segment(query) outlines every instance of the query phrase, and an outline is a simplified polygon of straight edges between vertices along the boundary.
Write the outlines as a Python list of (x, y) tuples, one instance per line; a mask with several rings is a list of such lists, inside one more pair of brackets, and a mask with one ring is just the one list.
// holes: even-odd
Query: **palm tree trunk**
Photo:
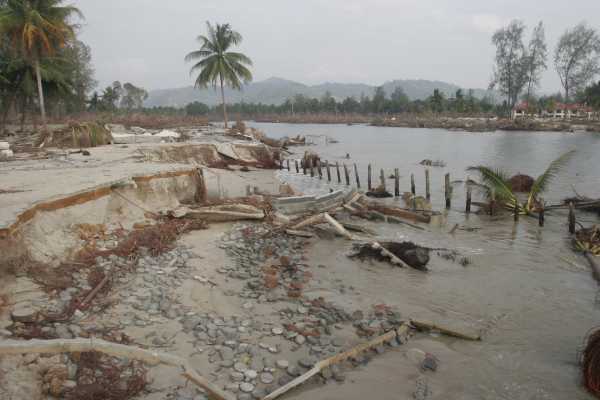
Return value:
[(222, 76), (221, 75), (220, 81), (221, 91), (222, 103), (224, 118), (224, 126), (227, 130), (228, 126), (228, 119), (226, 107), (224, 91), (224, 85)]
[(44, 131), (48, 131), (47, 123), (46, 118), (46, 113), (44, 99), (44, 95), (43, 91), (41, 75), (40, 66), (39, 60), (35, 60), (35, 69), (37, 81), (39, 100), (40, 107), (41, 113), (42, 123), (44, 127)]

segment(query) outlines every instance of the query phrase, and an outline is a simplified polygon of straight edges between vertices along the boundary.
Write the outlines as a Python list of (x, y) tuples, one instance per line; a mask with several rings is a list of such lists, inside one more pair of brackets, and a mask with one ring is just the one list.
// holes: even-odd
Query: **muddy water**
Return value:
[[(577, 353), (587, 332), (600, 324), (600, 307), (596, 305), (598, 289), (590, 274), (585, 260), (571, 251), (564, 212), (547, 212), (545, 228), (539, 228), (536, 221), (526, 218), (514, 223), (511, 217), (499, 218), (464, 214), (464, 189), (456, 188), (452, 208), (440, 223), (429, 226), (423, 231), (404, 226), (377, 224), (371, 225), (383, 236), (409, 239), (429, 246), (457, 249), (473, 262), (467, 267), (436, 257), (432, 258), (431, 271), (427, 276), (411, 270), (384, 274), (349, 263), (341, 250), (337, 251), (328, 243), (319, 244), (312, 251), (312, 256), (338, 268), (340, 276), (362, 290), (358, 301), (367, 302), (374, 299), (396, 305), (409, 316), (431, 318), (469, 328), (486, 330), (485, 340), (479, 344), (438, 338), (434, 347), (446, 368), (434, 378), (434, 398), (471, 399), (586, 399), (591, 398), (579, 385)], [(410, 173), (416, 174), (418, 193), (424, 193), (424, 168), (418, 164), (423, 158), (445, 160), (446, 168), (430, 168), (432, 177), (432, 200), (435, 210), (443, 206), (443, 175), (449, 171), (453, 179), (464, 179), (468, 165), (486, 164), (535, 176), (543, 171), (550, 161), (567, 150), (576, 149), (578, 155), (560, 175), (544, 197), (549, 204), (573, 194), (571, 186), (591, 197), (600, 197), (600, 171), (595, 160), (600, 152), (600, 136), (589, 134), (545, 133), (458, 133), (439, 130), (319, 125), (251, 124), (271, 136), (326, 135), (339, 141), (335, 144), (312, 146), (325, 160), (359, 164), (362, 184), (366, 185), (366, 165), (371, 161), (376, 171), (383, 167), (389, 175), (393, 168), (400, 168), (402, 190), (410, 190)], [(370, 374), (354, 376), (355, 382), (342, 391), (330, 388), (312, 392), (308, 398), (354, 398), (351, 394), (360, 392), (360, 385), (378, 385), (379, 398), (406, 398), (393, 396), (394, 384), (380, 385), (382, 377), (402, 361), (391, 354), (375, 362)], [(309, 192), (327, 190), (329, 186), (326, 182), (283, 172), (280, 176)], [(585, 225), (599, 222), (597, 215), (581, 213), (580, 219)], [(453, 236), (448, 233), (456, 223), (475, 231), (458, 230)], [(304, 148), (293, 148), (300, 154)]]

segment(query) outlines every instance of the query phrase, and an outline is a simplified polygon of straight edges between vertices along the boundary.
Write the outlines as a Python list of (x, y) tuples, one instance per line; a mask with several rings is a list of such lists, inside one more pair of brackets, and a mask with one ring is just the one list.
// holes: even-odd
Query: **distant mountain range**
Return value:
[[(273, 77), (262, 81), (251, 83), (244, 87), (244, 91), (235, 91), (228, 88), (225, 90), (226, 102), (231, 103), (241, 102), (271, 104), (278, 105), (297, 94), (313, 98), (320, 98), (328, 91), (337, 101), (353, 95), (357, 100), (363, 95), (372, 96), (377, 86), (357, 83), (325, 83), (311, 86), (288, 80)], [(162, 106), (183, 107), (189, 103), (197, 101), (210, 105), (220, 104), (220, 93), (211, 88), (200, 90), (190, 86), (181, 88), (167, 89), (151, 91), (145, 105), (149, 107)], [(456, 85), (440, 81), (418, 80), (394, 80), (383, 84), (384, 89), (388, 96), (394, 91), (396, 87), (400, 86), (411, 100), (424, 99), (430, 96), (435, 89), (439, 89), (449, 97), (453, 96), (460, 87)], [(495, 92), (479, 89), (474, 89), (474, 97), (481, 98), (488, 95), (496, 98)], [(466, 96), (468, 90), (463, 88)]]

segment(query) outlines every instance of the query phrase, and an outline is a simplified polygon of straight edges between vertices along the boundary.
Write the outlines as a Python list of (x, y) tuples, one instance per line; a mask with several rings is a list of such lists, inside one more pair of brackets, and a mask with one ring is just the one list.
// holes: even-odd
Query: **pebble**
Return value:
[(244, 374), (247, 379), (252, 380), (256, 379), (258, 375), (257, 371), (249, 369), (245, 371)]
[(275, 328), (271, 328), (273, 329), (271, 330), (274, 335), (279, 335), (283, 334), (284, 331), (283, 328), (279, 327), (273, 327)]
[(294, 340), (296, 344), (301, 345), (302, 345), (306, 342), (306, 338), (302, 335), (297, 335)]
[(269, 384), (273, 383), (274, 379), (274, 376), (270, 373), (265, 373), (267, 372), (260, 374), (260, 381), (265, 384)]
[(289, 366), (289, 361), (285, 360), (277, 360), (276, 363), (277, 367), (283, 369), (287, 369)]
[(238, 362), (234, 364), (234, 369), (239, 372), (244, 373), (248, 368), (245, 363)]
[(239, 372), (232, 372), (230, 375), (230, 379), (235, 382), (242, 382), (244, 379), (244, 374)]
[(298, 368), (298, 367), (290, 365), (287, 369), (287, 373), (291, 376), (296, 377), (301, 375), (300, 371)]
[(246, 393), (250, 393), (255, 390), (255, 385), (252, 384), (248, 382), (244, 382), (239, 385), (239, 389), (243, 392)]
[(313, 367), (315, 363), (314, 359), (310, 358), (303, 358), (298, 361), (298, 363), (301, 367), (306, 368), (308, 369)]

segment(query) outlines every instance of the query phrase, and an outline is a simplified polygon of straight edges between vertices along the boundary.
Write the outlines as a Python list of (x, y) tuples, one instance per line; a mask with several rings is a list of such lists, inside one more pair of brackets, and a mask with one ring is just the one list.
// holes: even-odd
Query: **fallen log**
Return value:
[(329, 214), (328, 213), (324, 213), (323, 215), (326, 222), (327, 222), (341, 235), (345, 237), (349, 240), (353, 240), (354, 239), (352, 235), (336, 220)]
[(377, 233), (376, 232), (368, 228), (358, 225), (349, 223), (341, 222), (340, 223), (341, 225), (348, 230), (351, 231), (359, 232), (364, 233), (370, 235), (374, 235)]
[(314, 367), (304, 374), (278, 389), (263, 398), (263, 400), (272, 400), (286, 393), (292, 389), (302, 384), (326, 368), (344, 361), (361, 353), (372, 348), (400, 337), (404, 340), (408, 333), (410, 328), (407, 324), (403, 324), (396, 330), (392, 330), (368, 342), (356, 346), (349, 350), (329, 358), (316, 363)]
[(114, 357), (132, 359), (152, 365), (162, 364), (179, 368), (182, 376), (204, 389), (213, 397), (220, 400), (235, 400), (233, 396), (225, 392), (202, 376), (198, 374), (192, 366), (185, 360), (179, 357), (164, 353), (147, 350), (137, 347), (114, 343), (93, 338), (86, 339), (65, 339), (21, 341), (11, 340), (0, 341), (0, 354), (5, 355), (50, 353), (51, 354), (92, 352), (102, 353)]
[(304, 227), (322, 222), (324, 218), (324, 214), (318, 214), (313, 216), (312, 216), (305, 219), (299, 223), (291, 227), (292, 230), (300, 230)]
[(265, 215), (264, 211), (252, 206), (241, 204), (233, 204), (229, 205), (222, 205), (190, 209), (186, 207), (181, 207), (171, 213), (177, 218), (186, 218), (201, 219), (210, 222), (223, 222), (243, 220), (261, 220), (265, 218)]
[(481, 341), (481, 335), (474, 335), (458, 332), (449, 328), (443, 327), (432, 323), (411, 319), (410, 322), (411, 325), (420, 330), (434, 330), (439, 332), (445, 335), (471, 341)]
[(377, 242), (373, 242), (370, 246), (375, 250), (379, 251), (382, 256), (389, 258), (391, 263), (399, 266), (405, 268), (409, 267), (406, 263), (399, 258), (388, 250), (384, 248), (381, 244)]

